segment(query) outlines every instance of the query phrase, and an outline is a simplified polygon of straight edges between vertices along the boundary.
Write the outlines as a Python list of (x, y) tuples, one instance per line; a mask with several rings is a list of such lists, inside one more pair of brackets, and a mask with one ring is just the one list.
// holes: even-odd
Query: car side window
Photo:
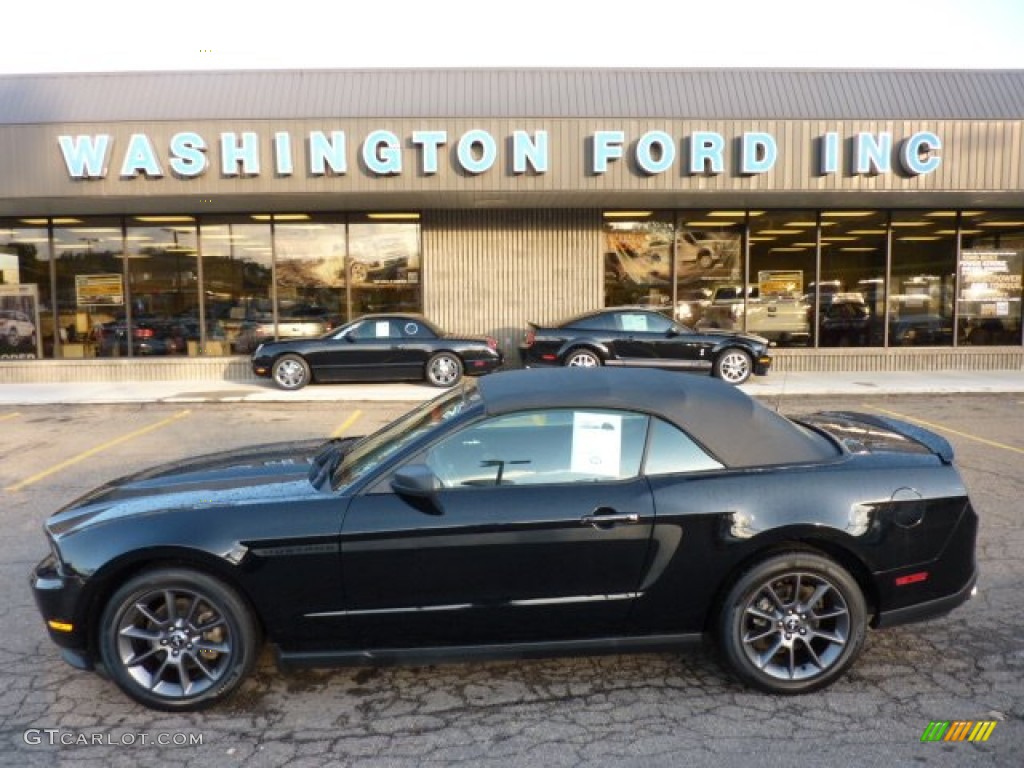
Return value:
[(400, 326), (401, 333), (404, 338), (423, 339), (435, 338), (435, 334), (425, 325), (414, 320), (408, 319), (396, 321), (396, 325)]
[(400, 336), (396, 331), (394, 322), (387, 319), (368, 319), (363, 322), (353, 330), (352, 335), (353, 338), (360, 341), (371, 341), (381, 339), (388, 339)]
[(669, 319), (658, 314), (643, 312), (623, 312), (616, 315), (618, 330), (626, 332), (639, 332), (662, 333), (666, 332), (672, 324)]
[(659, 475), (674, 474), (722, 469), (723, 465), (709, 455), (694, 441), (686, 434), (675, 426), (656, 418), (652, 424), (650, 444), (645, 465), (645, 475)]
[(559, 409), (530, 411), (499, 416), (485, 420), (448, 437), (427, 451), (426, 463), (447, 489), (469, 486), (529, 485), (616, 481), (636, 477), (639, 473), (646, 436), (648, 417), (642, 414), (620, 411), (593, 409)]
[(572, 323), (572, 327), (583, 330), (590, 330), (594, 331), (605, 330), (614, 330), (613, 318), (611, 316), (602, 314), (580, 318)]

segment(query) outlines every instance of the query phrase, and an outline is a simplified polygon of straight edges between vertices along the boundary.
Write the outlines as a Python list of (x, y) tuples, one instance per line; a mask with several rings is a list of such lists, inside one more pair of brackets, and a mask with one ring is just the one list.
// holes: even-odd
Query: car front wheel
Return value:
[(276, 385), (282, 389), (291, 391), (300, 389), (308, 383), (311, 377), (309, 365), (305, 360), (297, 355), (284, 355), (273, 364), (272, 377)]
[(741, 385), (750, 378), (752, 371), (752, 363), (751, 356), (743, 350), (737, 349), (728, 349), (715, 360), (713, 370), (715, 376), (733, 385)]
[(438, 387), (452, 387), (462, 378), (463, 368), (461, 361), (455, 354), (445, 352), (437, 354), (430, 358), (426, 367), (426, 379), (432, 385)]
[(258, 649), (258, 629), (250, 611), (235, 591), (216, 579), (197, 571), (175, 568), (145, 572), (128, 581), (111, 598), (104, 609), (99, 627), (98, 645), (104, 666), (114, 681), (126, 694), (147, 707), (167, 711), (194, 711), (207, 707), (231, 694), (254, 667)]
[(831, 683), (845, 671), (859, 654), (866, 631), (866, 604), (859, 586), (847, 571), (831, 560), (813, 553), (795, 552), (775, 556), (761, 562), (745, 573), (730, 590), (721, 613), (718, 630), (722, 652), (739, 677), (748, 684), (771, 693), (796, 694), (817, 690)]
[(600, 367), (602, 364), (600, 357), (590, 350), (582, 349), (574, 349), (565, 357), (564, 364), (567, 367), (582, 367), (587, 368)]

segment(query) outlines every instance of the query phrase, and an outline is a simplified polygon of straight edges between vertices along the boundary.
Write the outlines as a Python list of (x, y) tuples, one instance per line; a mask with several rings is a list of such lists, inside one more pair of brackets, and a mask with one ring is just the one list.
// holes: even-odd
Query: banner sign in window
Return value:
[(76, 287), (76, 300), (78, 306), (99, 305), (104, 305), (108, 306), (123, 305), (124, 298), (123, 280), (121, 274), (109, 273), (108, 274), (86, 275), (76, 275), (75, 279)]

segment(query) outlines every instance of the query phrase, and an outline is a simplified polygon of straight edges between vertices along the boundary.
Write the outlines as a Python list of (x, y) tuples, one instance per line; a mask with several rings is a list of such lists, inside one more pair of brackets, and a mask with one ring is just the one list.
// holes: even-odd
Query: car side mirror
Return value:
[(401, 468), (394, 473), (391, 482), (391, 486), (394, 491), (422, 511), (430, 514), (441, 515), (442, 511), (437, 495), (443, 486), (434, 472), (427, 466), (423, 464), (412, 464)]
[(680, 335), (683, 331), (680, 325), (673, 324), (666, 332), (666, 337), (674, 337)]

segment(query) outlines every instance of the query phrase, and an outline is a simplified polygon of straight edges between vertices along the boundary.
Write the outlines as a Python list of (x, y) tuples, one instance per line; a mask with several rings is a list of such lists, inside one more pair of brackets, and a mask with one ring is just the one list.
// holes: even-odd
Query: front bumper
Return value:
[(770, 370), (772, 363), (772, 358), (767, 355), (761, 355), (763, 356), (756, 357), (753, 362), (753, 374), (761, 376), (766, 375)]
[[(69, 577), (63, 573), (57, 558), (52, 554), (42, 560), (30, 573), (29, 582), (36, 604), (46, 624), (48, 633), (52, 641), (64, 650), (66, 660), (80, 668), (91, 668), (93, 663), (90, 657), (87, 630), (78, 610), (82, 589), (81, 581), (76, 577)], [(71, 662), (68, 655), (77, 661)]]

